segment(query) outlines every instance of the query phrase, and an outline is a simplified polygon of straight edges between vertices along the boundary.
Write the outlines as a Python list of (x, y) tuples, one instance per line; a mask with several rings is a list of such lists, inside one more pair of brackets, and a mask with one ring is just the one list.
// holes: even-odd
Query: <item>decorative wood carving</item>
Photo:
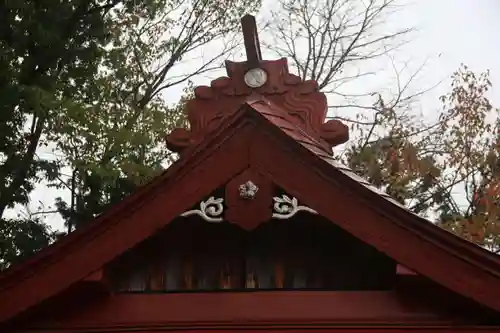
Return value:
[(246, 199), (254, 199), (257, 194), (258, 190), (258, 186), (253, 183), (253, 182), (249, 180), (245, 183), (240, 185), (239, 188), (239, 194), (241, 198)]
[(288, 219), (292, 217), (300, 211), (306, 211), (313, 214), (317, 214), (316, 211), (306, 206), (300, 205), (299, 204), (297, 199), (293, 197), (290, 197), (286, 195), (278, 196), (273, 198), (274, 203), (273, 208), (274, 212), (273, 213), (273, 218), (280, 219)]
[(188, 217), (186, 216), (197, 215), (206, 221), (211, 222), (222, 222), (223, 220), (222, 216), (224, 207), (223, 206), (223, 198), (216, 198), (212, 196), (205, 201), (201, 201), (198, 209), (189, 210), (181, 214), (181, 216)]
[[(299, 77), (289, 72), (286, 58), (270, 61), (261, 59), (254, 17), (246, 15), (242, 20), (247, 56), (247, 61), (243, 62), (225, 61), (227, 77), (221, 77), (212, 81), (210, 86), (200, 86), (195, 89), (195, 98), (187, 102), (186, 108), (187, 116), (190, 126), (189, 130), (181, 128), (173, 130), (166, 138), (168, 148), (179, 153), (188, 146), (195, 145), (201, 141), (225, 118), (239, 110), (242, 104), (246, 102), (250, 96), (266, 99), (282, 109), (283, 116), (291, 120), (293, 124), (316, 140), (326, 152), (331, 153), (331, 148), (348, 140), (348, 127), (337, 120), (329, 120), (325, 122), (328, 108), (326, 96), (318, 90), (317, 82), (312, 80), (304, 81)], [(245, 84), (244, 76), (248, 69), (256, 67), (263, 69), (267, 74), (267, 81), (263, 86), (256, 88), (250, 88)]]
[(195, 89), (195, 98), (187, 102), (186, 109), (190, 130), (177, 128), (166, 137), (168, 148), (179, 153), (187, 147), (198, 143), (221, 122), (221, 120), (239, 110), (242, 104), (249, 99), (251, 95), (263, 96), (270, 101), (280, 107), (284, 114), (298, 127), (320, 143), (326, 152), (331, 152), (331, 148), (347, 141), (349, 136), (347, 127), (338, 120), (329, 120), (325, 122), (327, 111), (327, 103), (326, 96), (318, 90), (317, 83), (311, 80), (303, 81), (297, 76), (289, 73), (286, 58), (273, 61), (261, 61), (259, 66), (267, 72), (268, 80), (262, 87), (253, 89), (246, 86), (244, 82), (244, 76), (247, 66), (247, 62), (236, 62), (226, 61), (227, 77), (218, 78), (212, 82), (210, 87), (200, 86)]
[[(253, 229), (262, 223), (271, 219), (273, 213), (272, 208), (273, 186), (271, 182), (259, 173), (249, 169), (234, 178), (226, 185), (226, 201), (227, 209), (223, 217), (228, 221), (234, 223), (247, 230)], [(258, 192), (256, 192), (254, 197), (250, 200), (240, 195), (240, 189), (241, 185), (246, 183), (250, 180), (258, 188)]]
[[(268, 198), (268, 193), (260, 195), (261, 199), (257, 203), (249, 204), (245, 204), (245, 201), (252, 201), (256, 198), (259, 187), (252, 181), (248, 181), (238, 186), (237, 191), (238, 199), (235, 199), (235, 188), (237, 180), (233, 180), (226, 189), (226, 193), (231, 197), (233, 207), (241, 205), (250, 209), (257, 209), (261, 207), (265, 207), (267, 213), (261, 215), (268, 217), (267, 211), (269, 206), (272, 205), (272, 212), (271, 217), (274, 219), (289, 219), (299, 212), (304, 211), (313, 214), (319, 214), (309, 207), (299, 204), (298, 199), (284, 194), (280, 196), (274, 196), (271, 203), (264, 203), (264, 197)], [(216, 198), (212, 196), (206, 200), (201, 201), (198, 208), (185, 211), (181, 216), (186, 217), (197, 215), (202, 219), (208, 222), (216, 223), (223, 222), (225, 217), (229, 221), (239, 224), (243, 219), (231, 217), (236, 212), (230, 212), (229, 219), (224, 210), (224, 198)], [(266, 218), (256, 224), (267, 221)], [(251, 229), (257, 226), (252, 223)], [(257, 216), (255, 212), (251, 216)], [(239, 175), (236, 179), (240, 179)], [(271, 190), (269, 187), (265, 189)]]

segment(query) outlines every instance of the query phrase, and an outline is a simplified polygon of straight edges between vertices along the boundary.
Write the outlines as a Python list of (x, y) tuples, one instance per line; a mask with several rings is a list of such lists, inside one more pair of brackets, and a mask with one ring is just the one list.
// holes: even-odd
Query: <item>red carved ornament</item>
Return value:
[(317, 83), (312, 80), (302, 81), (300, 77), (289, 73), (286, 57), (272, 61), (259, 61), (259, 67), (267, 72), (267, 82), (259, 88), (249, 88), (244, 81), (244, 74), (250, 67), (247, 62), (238, 62), (226, 61), (227, 77), (222, 77), (212, 81), (210, 86), (200, 86), (195, 89), (195, 98), (187, 102), (186, 109), (190, 129), (178, 128), (171, 132), (166, 138), (168, 148), (176, 152), (181, 152), (187, 147), (196, 145), (218, 126), (222, 120), (238, 111), (245, 102), (259, 98), (265, 98), (284, 112), (283, 116), (290, 120), (300, 130), (317, 141), (324, 150), (331, 154), (332, 147), (346, 142), (349, 136), (347, 127), (338, 120), (329, 120), (325, 122), (328, 110), (326, 97), (323, 93), (319, 92)]

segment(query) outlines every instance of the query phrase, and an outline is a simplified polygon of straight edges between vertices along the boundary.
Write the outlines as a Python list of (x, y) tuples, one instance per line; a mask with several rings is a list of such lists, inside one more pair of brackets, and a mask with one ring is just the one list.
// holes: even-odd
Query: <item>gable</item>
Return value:
[[(404, 327), (411, 325), (468, 325), (489, 323), (482, 308), (465, 303), (463, 299), (425, 281), (395, 281), (395, 262), (383, 254), (357, 239), (320, 215), (307, 212), (300, 212), (288, 219), (272, 219), (251, 230), (246, 230), (228, 221), (208, 222), (196, 216), (177, 217), (153, 235), (103, 267), (113, 296), (95, 297), (82, 305), (82, 293), (77, 295), (78, 307), (51, 306), (49, 313), (39, 314), (24, 320), (33, 331), (52, 330), (90, 333), (94, 328), (116, 330), (132, 327), (138, 331), (187, 329), (192, 324), (199, 329), (210, 330), (214, 327), (258, 329), (263, 322), (283, 325), (292, 319), (295, 325), (309, 325), (315, 322), (336, 327), (365, 323), (389, 324)], [(308, 265), (306, 273), (319, 269), (335, 279), (333, 285), (295, 285), (300, 279), (287, 280), (286, 266), (283, 286), (248, 286), (239, 289), (238, 282), (248, 282), (245, 278), (233, 279), (234, 275), (219, 277), (218, 272), (226, 272), (223, 263), (231, 262), (236, 257), (245, 259), (246, 254), (257, 256), (268, 264), (286, 263), (286, 259), (303, 259)], [(207, 269), (212, 278), (206, 279), (191, 278), (189, 282), (182, 280), (186, 274), (175, 275), (180, 267), (176, 264), (187, 264), (191, 270)], [(383, 271), (392, 273), (382, 284), (375, 284)], [(220, 196), (225, 192), (218, 189), (201, 199)], [(249, 246), (241, 244), (243, 235), (251, 235)], [(303, 250), (314, 250), (302, 257)], [(352, 281), (363, 276), (365, 281)], [(214, 281), (221, 284), (213, 288)], [(226, 282), (236, 284), (227, 286)], [(331, 252), (324, 253), (329, 247)], [(414, 282), (421, 284), (408, 285)]]
[[(247, 106), (226, 120), (213, 137), (183, 155), (184, 159), (170, 170), (169, 177), (163, 178), (110, 212), (99, 217), (89, 227), (69, 236), (67, 241), (43, 251), (24, 266), (6, 273), (0, 283), (0, 321), (5, 321), (75, 285), (136, 245), (150, 237), (221, 185), (226, 184), (226, 195), (237, 192), (237, 185), (248, 176), (254, 176), (269, 184), (266, 191), (277, 186), (343, 230), (418, 273), (457, 293), (498, 311), (500, 307), (498, 266), (493, 258), (471, 244), (467, 243), (408, 213), (372, 192), (325, 161), (326, 158), (312, 152), (286, 134), (267, 117)], [(270, 216), (265, 210), (250, 211), (258, 214), (234, 214), (230, 220), (251, 231)], [(54, 259), (33, 270), (31, 265), (51, 254)], [(248, 202), (259, 205), (260, 199)], [(433, 232), (424, 232), (425, 228), (432, 228)], [(236, 180), (235, 187), (231, 185)]]

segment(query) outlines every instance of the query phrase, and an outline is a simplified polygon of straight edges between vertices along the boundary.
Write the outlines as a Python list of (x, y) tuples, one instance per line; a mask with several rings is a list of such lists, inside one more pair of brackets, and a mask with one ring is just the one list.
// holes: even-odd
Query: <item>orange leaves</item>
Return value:
[(465, 65), (452, 76), (451, 91), (440, 98), (444, 107), (434, 124), (416, 124), (413, 120), (399, 114), (390, 119), (384, 119), (377, 129), (383, 133), (380, 139), (363, 141), (371, 144), (361, 147), (368, 156), (363, 157), (366, 173), (371, 181), (376, 180), (376, 185), (387, 189), (388, 193), (418, 213), (439, 216), (438, 221), (452, 231), (476, 243), (493, 249), (500, 247), (500, 112), (492, 107), (487, 95), (491, 85), (487, 72), (480, 74), (473, 73)]
[(476, 74), (463, 65), (452, 77), (451, 92), (441, 98), (443, 105), (443, 111), (439, 118), (440, 121), (436, 139), (440, 144), (444, 153), (443, 171), (452, 177), (454, 193), (449, 195), (448, 200), (451, 204), (446, 207), (453, 210), (453, 214), (447, 213), (446, 216), (461, 216), (461, 219), (444, 221), (443, 224), (449, 224), (454, 232), (472, 241), (493, 249), (500, 245), (500, 175), (500, 125), (500, 115), (497, 110), (492, 107), (487, 95), (491, 85), (488, 72)]
[(452, 77), (450, 93), (440, 97), (443, 107), (434, 124), (423, 121), (417, 122), (403, 112), (379, 113), (369, 131), (360, 131), (363, 137), (358, 141), (358, 146), (353, 146), (348, 157), (350, 164), (356, 171), (360, 172), (377, 186), (386, 190), (391, 195), (417, 213), (429, 216), (437, 216), (436, 220), (442, 225), (461, 236), (491, 249), (498, 249), (500, 245), (500, 111), (492, 107), (487, 95), (492, 85), (486, 72), (477, 75), (464, 65)]
[(498, 246), (500, 231), (500, 180), (498, 179), (486, 184), (473, 192), (470, 207), (471, 211), (466, 218), (460, 222), (459, 227), (458, 234), (478, 244), (494, 248)]

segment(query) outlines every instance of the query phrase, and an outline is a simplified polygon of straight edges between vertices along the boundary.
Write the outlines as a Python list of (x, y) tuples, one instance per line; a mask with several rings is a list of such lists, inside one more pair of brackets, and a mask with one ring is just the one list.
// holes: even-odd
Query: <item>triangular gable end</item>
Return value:
[[(381, 271), (382, 280), (387, 277), (384, 272), (396, 271), (392, 261), (401, 263), (421, 275), (416, 281), (428, 281), (433, 286), (419, 285), (422, 290), (438, 291), (465, 304), (470, 313), (453, 315), (408, 307), (410, 303), (401, 301), (402, 295), (379, 283), (377, 291), (364, 291), (264, 292), (250, 293), (126, 295), (112, 292), (113, 286), (103, 286), (106, 291), (96, 303), (72, 313), (65, 320), (52, 313), (44, 324), (51, 329), (68, 329), (84, 331), (122, 327), (148, 329), (208, 327), (230, 327), (240, 325), (256, 328), (271, 325), (290, 328), (295, 323), (302, 327), (328, 324), (340, 330), (343, 325), (378, 328), (392, 324), (412, 326), (432, 325), (484, 324), (484, 316), (500, 312), (500, 260), (493, 255), (438, 228), (370, 189), (346, 168), (336, 164), (331, 156), (331, 147), (347, 140), (347, 128), (336, 120), (323, 123), (326, 115), (326, 97), (318, 91), (314, 81), (303, 82), (297, 77), (288, 73), (286, 60), (262, 61), (259, 50), (250, 50), (252, 43), (247, 43), (247, 53), (253, 55), (252, 61), (226, 64), (229, 77), (214, 80), (211, 87), (200, 87), (195, 90), (196, 97), (187, 106), (191, 130), (178, 129), (167, 137), (169, 147), (181, 153), (181, 159), (171, 169), (133, 196), (80, 230), (38, 254), (24, 265), (9, 270), (0, 276), (0, 323), (12, 324), (8, 321), (34, 309), (35, 319), (52, 308), (51, 300), (58, 302), (58, 295), (70, 292), (65, 302), (88, 291), (87, 286), (110, 281), (108, 271), (127, 252), (131, 252), (163, 232), (166, 225), (173, 221), (179, 226), (206, 221), (232, 225), (249, 232), (283, 219), (281, 226), (294, 223), (294, 216), (302, 220), (325, 221), (342, 229), (339, 240), (353, 236), (378, 251), (361, 258), (374, 258), (388, 269)], [(262, 68), (267, 78), (252, 88), (246, 73), (253, 68)], [(215, 196), (214, 191), (225, 201), (223, 207)], [(201, 304), (193, 314), (193, 304)], [(247, 28), (246, 38), (252, 35)], [(466, 299), (475, 300), (472, 305)]]
[[(244, 180), (253, 180), (255, 181), (254, 185), (258, 186), (259, 190), (254, 194), (259, 193), (260, 190), (265, 189), (265, 185), (262, 184), (270, 179), (277, 179), (277, 184), (281, 187), (290, 195), (299, 194), (291, 200), (297, 200), (303, 204), (306, 204), (301, 206), (306, 213), (313, 215), (308, 217), (306, 216), (308, 215), (302, 216), (307, 218), (307, 220), (313, 220), (312, 216), (319, 216), (323, 214), (321, 210), (317, 210), (311, 207), (321, 208), (309, 197), (303, 195), (302, 189), (295, 189), (295, 186), (302, 186), (303, 182), (297, 182), (293, 184), (288, 184), (286, 179), (283, 183), (281, 178), (275, 174), (273, 168), (266, 164), (261, 163), (264, 161), (270, 161), (269, 157), (273, 156), (275, 162), (280, 160), (279, 164), (294, 176), (296, 171), (297, 165), (301, 166), (304, 165), (308, 170), (308, 163), (301, 159), (305, 156), (301, 155), (302, 146), (295, 141), (292, 140), (277, 127), (269, 121), (267, 117), (263, 117), (260, 112), (256, 112), (253, 108), (246, 107), (237, 116), (233, 118), (233, 124), (247, 124), (240, 128), (247, 128), (247, 130), (239, 131), (232, 131), (231, 135), (227, 136), (221, 133), (223, 137), (225, 137), (227, 142), (238, 142), (231, 151), (231, 155), (238, 151), (247, 151), (247, 157), (243, 159), (245, 162), (240, 165), (237, 172), (233, 173), (226, 181), (222, 181), (221, 184), (225, 184), (225, 200), (230, 196), (227, 191), (231, 191), (239, 196), (241, 192), (239, 186), (234, 186), (231, 184), (245, 184)], [(118, 300), (120, 304), (113, 304), (117, 311), (124, 311), (131, 316), (135, 315), (134, 319), (138, 320), (137, 313), (138, 310), (134, 304), (142, 304), (146, 309), (150, 309), (147, 302), (151, 301), (155, 308), (166, 301), (169, 301), (175, 304), (184, 304), (184, 302), (194, 302), (198, 301), (203, 303), (208, 302), (204, 299), (199, 300), (198, 296), (191, 294), (168, 294), (169, 298), (163, 298), (159, 295), (153, 296), (149, 299), (136, 295), (128, 296), (117, 296), (121, 294), (118, 294), (112, 297), (117, 302)], [(244, 228), (250, 230), (258, 228), (261, 223), (266, 224), (268, 219), (272, 218), (272, 214), (276, 214), (276, 209), (274, 209), (269, 205), (258, 207), (259, 203), (264, 202), (259, 200), (253, 201), (242, 200), (243, 203), (251, 203), (250, 208), (244, 208), (245, 204), (239, 209), (247, 210), (247, 217), (240, 220), (241, 214), (235, 214), (236, 220), (232, 219), (231, 216), (227, 216), (226, 218)], [(70, 321), (71, 324), (77, 326), (83, 326), (86, 330), (96, 321), (102, 324), (105, 323), (109, 323), (109, 309), (106, 307), (98, 306), (92, 302), (88, 307), (88, 311), (84, 308), (74, 312), (77, 313), (77, 318), (74, 318), (75, 314), (65, 319)], [(378, 306), (384, 306), (386, 311), (378, 314), (380, 316), (379, 320), (385, 320), (387, 321), (393, 311), (398, 308), (395, 303), (396, 299), (391, 299), (391, 293), (388, 294), (366, 291), (366, 297), (370, 298), (372, 303)], [(411, 311), (408, 313), (404, 313), (397, 315), (392, 320), (412, 323), (415, 324), (420, 320), (429, 323), (444, 323), (443, 319), (439, 317), (434, 317), (428, 312), (417, 312), (417, 318), (407, 318), (403, 316), (410, 316)], [(361, 306), (364, 302), (360, 293), (341, 292), (341, 294), (330, 294), (330, 301), (335, 300), (331, 305), (340, 304), (337, 302), (344, 302), (347, 300), (341, 297), (346, 297), (357, 306)], [(324, 293), (316, 291), (317, 294), (313, 296), (305, 294), (302, 294), (301, 298), (307, 305), (313, 300), (324, 299), (323, 302), (328, 302), (328, 297), (329, 293), (325, 291)], [(335, 216), (329, 223), (332, 221), (338, 221), (340, 222), (334, 222), (349, 231), (356, 235), (356, 231), (352, 232), (348, 224), (350, 221), (352, 224), (352, 217), (346, 219), (344, 215)], [(338, 188), (332, 187), (327, 194), (333, 199), (346, 194), (345, 187), (342, 191)], [(270, 213), (264, 218), (260, 218), (261, 222), (256, 222), (256, 219), (259, 219), (258, 214), (254, 214), (248, 217), (249, 213), (248, 209), (256, 209), (260, 211), (266, 210)], [(183, 318), (186, 320), (194, 314), (188, 312), (180, 314), (174, 312), (176, 319)], [(346, 205), (357, 205), (359, 202), (353, 202), (351, 198), (346, 201), (340, 203), (340, 207), (346, 207)], [(372, 310), (366, 310), (360, 311), (358, 308), (358, 316), (370, 316)], [(93, 278), (102, 279), (102, 276), (94, 273), (82, 280), (87, 281)], [(52, 322), (49, 320), (45, 325), (61, 329), (57, 322)], [(350, 320), (340, 316), (337, 309), (337, 313), (334, 317), (338, 319), (341, 323)], [(178, 213), (181, 216), (178, 225), (182, 225), (180, 223), (188, 222), (189, 217), (182, 218), (182, 215), (190, 215)], [(208, 188), (203, 195), (205, 198), (211, 196), (212, 192)], [(375, 223), (380, 221), (380, 216), (375, 217), (371, 216), (370, 219)], [(143, 217), (140, 226), (143, 227), (145, 223), (149, 225), (149, 221)], [(284, 220), (290, 220), (290, 218), (285, 211), (280, 213), (284, 216)], [(363, 235), (359, 238), (373, 242), (373, 239)], [(274, 304), (272, 299), (263, 295), (263, 299), (267, 299), (270, 304)], [(372, 230), (373, 236), (370, 237), (380, 237), (381, 235)], [(292, 160), (288, 161), (281, 156), (282, 153), (287, 154), (285, 155)], [(162, 314), (162, 318), (173, 320), (172, 316), (166, 316)], [(148, 211), (154, 207), (152, 206), (144, 206), (144, 209)], [(284, 293), (282, 297), (290, 298), (291, 294)], [(202, 229), (191, 229), (190, 232), (197, 231), (202, 232)], [(160, 204), (154, 204), (155, 209), (160, 209)], [(390, 235), (388, 232), (387, 237), (388, 242), (392, 240)], [(166, 224), (174, 219), (164, 220), (164, 224)], [(222, 315), (218, 312), (211, 315), (215, 316), (220, 316)], [(316, 313), (315, 315), (325, 316), (325, 313)], [(300, 178), (301, 180), (309, 179), (310, 176)], [(310, 151), (303, 151), (302, 153), (310, 154)], [(262, 155), (265, 150), (266, 155), (266, 159)], [(199, 207), (197, 204), (193, 204), (193, 208)], [(67, 322), (63, 324), (62, 329), (68, 324)], [(158, 315), (152, 317), (157, 320), (158, 320)], [(241, 136), (247, 139), (245, 140), (240, 140)], [(346, 316), (341, 310), (340, 315)], [(272, 200), (271, 195), (266, 199)], [(228, 212), (231, 208), (230, 204), (228, 206)], [(186, 209), (187, 213), (193, 209)], [(340, 209), (335, 209), (336, 212), (340, 212)], [(354, 262), (354, 264), (363, 264), (358, 262)], [(247, 320), (248, 316), (241, 318)], [(316, 154), (311, 156), (316, 159)], [(117, 315), (117, 312), (112, 312), (112, 314)], [(265, 178), (257, 178), (259, 175)], [(277, 186), (274, 182), (271, 186)], [(431, 291), (437, 291), (434, 287)], [(279, 299), (279, 296), (275, 295), (273, 296)], [(246, 299), (246, 303), (250, 302), (250, 300)], [(214, 174), (207, 173), (206, 176)], [(206, 202), (206, 199), (205, 200), (201, 200), (201, 202)], [(369, 219), (364, 219), (364, 221), (369, 221)], [(207, 236), (204, 232), (202, 236)], [(180, 241), (185, 243), (185, 239)], [(394, 254), (389, 251), (389, 255)], [(226, 298), (230, 296), (220, 296)], [(234, 302), (229, 299), (229, 303)], [(226, 313), (231, 313), (228, 309)], [(203, 209), (198, 210), (202, 213)], [(25, 288), (27, 293), (29, 289)], [(350, 319), (351, 325), (353, 319)], [(324, 191), (321, 187), (319, 190)], [(228, 148), (223, 146), (220, 148)], [(251, 302), (255, 302), (254, 298)], [(400, 298), (397, 302), (401, 302)], [(137, 237), (138, 241), (141, 238)], [(205, 320), (208, 320), (205, 315)], [(311, 164), (309, 160), (309, 167)], [(307, 206), (310, 204), (314, 206)], [(281, 217), (275, 216), (279, 219)], [(287, 179), (289, 177), (283, 177)], [(216, 238), (214, 241), (218, 241)], [(367, 274), (370, 272), (364, 272)], [(463, 317), (461, 320), (465, 320)], [(280, 172), (282, 175), (282, 170)], [(389, 299), (384, 298), (389, 297)], [(145, 296), (149, 297), (150, 295)]]

